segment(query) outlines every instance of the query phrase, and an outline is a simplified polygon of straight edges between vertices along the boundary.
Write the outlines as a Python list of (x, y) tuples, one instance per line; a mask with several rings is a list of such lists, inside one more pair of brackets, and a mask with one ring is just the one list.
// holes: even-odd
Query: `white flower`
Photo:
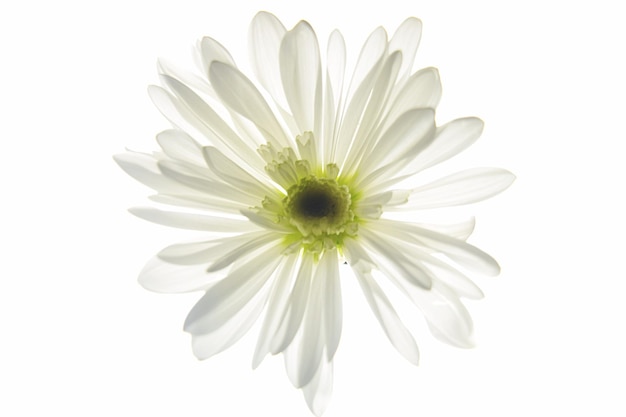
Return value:
[(344, 259), (353, 271), (374, 314), (392, 344), (411, 363), (418, 364), (418, 347), (377, 282), (387, 278), (422, 311), (434, 336), (455, 346), (471, 347), (472, 322), (459, 297), (482, 298), (482, 292), (456, 266), (493, 276), (499, 273), (499, 266), (490, 256), (465, 241), (473, 229), (473, 221), (443, 227), (390, 219), (388, 212), (402, 212), (419, 221), (419, 210), (472, 203), (495, 195), (509, 186), (515, 177), (505, 170), (490, 168), (469, 169), (415, 188), (400, 188), (424, 170), (461, 152), (479, 137), (484, 123), (476, 118), (461, 118), (436, 127), (434, 110), (442, 93), (437, 70), (431, 67), (412, 73), (413, 61), (420, 38), (422, 22), (412, 17), (403, 22), (389, 41), (385, 29), (377, 28), (365, 42), (350, 78), (346, 78), (346, 52), (343, 37), (337, 30), (330, 35), (324, 67), (315, 31), (303, 20), (288, 32), (276, 17), (263, 11), (252, 20), (250, 31), (251, 64), (261, 89), (240, 71), (228, 51), (213, 38), (204, 38), (197, 44), (201, 76), (183, 72), (161, 62), (162, 87), (150, 86), (151, 99), (175, 127), (156, 136), (162, 151), (149, 154), (130, 152), (116, 156), (116, 161), (128, 174), (158, 192), (150, 198), (159, 203), (187, 208), (183, 213), (144, 207), (131, 209), (131, 213), (155, 223), (205, 232), (204, 240), (168, 246), (146, 265), (138, 280), (146, 289), (162, 292), (206, 291), (187, 317), (184, 328), (192, 334), (194, 355), (203, 360), (225, 349), (242, 337), (265, 311), (252, 366), (256, 367), (267, 354), (284, 353), (286, 372), (294, 386), (302, 389), (309, 408), (319, 416), (328, 404), (332, 385), (332, 362), (339, 343), (342, 324), (340, 269)]

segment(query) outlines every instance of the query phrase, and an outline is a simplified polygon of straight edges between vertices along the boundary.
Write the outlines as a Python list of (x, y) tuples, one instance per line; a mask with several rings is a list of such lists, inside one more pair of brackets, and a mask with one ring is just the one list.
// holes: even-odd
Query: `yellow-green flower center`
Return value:
[[(338, 176), (339, 172), (337, 165), (331, 163), (319, 168), (312, 160), (298, 158), (296, 152), (289, 147), (278, 151), (269, 144), (260, 146), (259, 152), (267, 164), (265, 168), (270, 177), (285, 190), (286, 194), (282, 199), (266, 198), (260, 211), (264, 217), (273, 219), (277, 223), (292, 231), (286, 234), (284, 242), (288, 252), (302, 248), (316, 256), (326, 249), (340, 248), (346, 236), (356, 236), (358, 229), (358, 220), (355, 214), (354, 205), (355, 201), (354, 194), (349, 185)], [(301, 155), (311, 154), (310, 147), (312, 135), (308, 132), (297, 138), (298, 148)]]
[(314, 174), (301, 179), (297, 184), (289, 188), (287, 197), (283, 201), (284, 212), (290, 223), (297, 228), (303, 237), (329, 235), (338, 235), (344, 232), (346, 228), (354, 219), (354, 214), (351, 209), (351, 200), (350, 191), (346, 185), (340, 186), (335, 179), (323, 178), (317, 178)]

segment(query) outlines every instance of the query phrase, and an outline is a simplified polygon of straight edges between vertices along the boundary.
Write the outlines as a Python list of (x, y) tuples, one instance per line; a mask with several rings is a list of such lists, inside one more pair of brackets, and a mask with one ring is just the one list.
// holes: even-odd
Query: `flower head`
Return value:
[[(242, 337), (264, 312), (264, 317), (252, 363), (256, 368), (267, 354), (284, 354), (287, 373), (293, 385), (302, 389), (309, 408), (319, 416), (327, 406), (332, 384), (332, 362), (339, 343), (342, 324), (340, 266), (345, 260), (357, 279), (374, 314), (393, 346), (412, 363), (418, 363), (419, 353), (412, 335), (402, 323), (378, 282), (388, 279), (421, 309), (434, 336), (455, 346), (471, 347), (472, 322), (459, 297), (480, 298), (482, 293), (459, 268), (496, 276), (500, 268), (492, 257), (465, 241), (473, 230), (474, 220), (447, 226), (418, 223), (420, 210), (471, 203), (490, 197), (509, 187), (515, 176), (504, 170), (492, 168), (469, 169), (420, 186), (406, 186), (424, 170), (459, 153), (476, 140), (483, 129), (478, 118), (461, 118), (437, 127), (434, 111), (442, 93), (438, 73), (434, 68), (411, 71), (421, 32), (421, 21), (412, 17), (403, 22), (390, 40), (382, 27), (374, 31), (364, 44), (351, 77), (346, 77), (346, 47), (338, 30), (329, 36), (326, 58), (322, 59), (315, 32), (304, 20), (288, 31), (275, 16), (263, 11), (254, 17), (250, 30), (251, 62), (258, 85), (241, 72), (226, 49), (212, 38), (203, 38), (198, 45), (200, 75), (182, 72), (162, 62), (159, 66), (164, 87), (151, 86), (149, 92), (155, 104), (175, 127), (156, 135), (162, 151), (149, 154), (130, 152), (116, 156), (116, 161), (127, 173), (156, 191), (152, 201), (185, 209), (176, 212), (146, 207), (130, 209), (133, 214), (155, 223), (203, 232), (203, 240), (169, 246), (148, 263), (138, 279), (145, 288), (162, 292), (205, 291), (185, 320), (185, 330), (192, 335), (194, 355), (203, 360), (225, 349)], [(387, 215), (392, 212), (407, 214), (412, 221), (401, 221)]]

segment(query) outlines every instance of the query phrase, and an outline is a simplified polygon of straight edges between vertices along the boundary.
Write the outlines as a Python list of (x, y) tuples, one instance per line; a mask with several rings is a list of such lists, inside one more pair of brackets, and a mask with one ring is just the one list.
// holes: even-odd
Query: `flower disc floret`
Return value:
[(344, 185), (339, 185), (335, 179), (323, 178), (317, 178), (313, 174), (302, 179), (288, 190), (288, 194), (283, 201), (284, 213), (290, 224), (296, 227), (301, 234), (303, 238), (313, 237), (331, 237), (335, 240), (342, 235), (355, 219), (354, 213), (351, 209), (351, 197), (349, 188)]

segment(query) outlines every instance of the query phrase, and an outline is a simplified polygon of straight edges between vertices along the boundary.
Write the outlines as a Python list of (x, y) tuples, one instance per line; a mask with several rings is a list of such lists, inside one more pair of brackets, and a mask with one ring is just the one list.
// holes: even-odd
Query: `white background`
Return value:
[(352, 6), (346, 1), (274, 1), (216, 2), (206, 1), (103, 2), (5, 2), (0, 8), (1, 80), (0, 99), (2, 123), (0, 177), (2, 181), (0, 323), (0, 416), (236, 416), (245, 415), (310, 416), (301, 394), (290, 386), (279, 358), (269, 358), (253, 373), (250, 365), (257, 329), (228, 351), (202, 363), (194, 358), (181, 322), (200, 294), (162, 295), (145, 292), (134, 279), (146, 260), (161, 247), (191, 235), (144, 222), (125, 212), (127, 207), (144, 204), (150, 191), (123, 174), (110, 157), (129, 148), (149, 151), (155, 149), (154, 134), (169, 126), (149, 102), (145, 85), (157, 82), (156, 57), (171, 57), (186, 67), (190, 47), (202, 34), (216, 37), (245, 67), (247, 25), (257, 10), (272, 10), (289, 28), (302, 18), (310, 21), (323, 41), (335, 26), (344, 33), (353, 60), (369, 31), (382, 24), (392, 33), (403, 19), (413, 14), (425, 24), (417, 65), (439, 67), (445, 92), (437, 118), (441, 123), (456, 117), (477, 115), (487, 122), (483, 137), (472, 149), (446, 166), (446, 170), (481, 165), (506, 167), (519, 177), (509, 190), (495, 199), (460, 209), (462, 214), (478, 216), (477, 230), (470, 241), (497, 257), (504, 270), (499, 278), (475, 277), (487, 299), (467, 304), (476, 321), (478, 347), (470, 351), (452, 348), (432, 340), (416, 310), (400, 308), (421, 345), (422, 360), (417, 369), (400, 357), (388, 343), (349, 274), (343, 281), (345, 321), (342, 343), (336, 357), (334, 396), (325, 416), (485, 416), (625, 415), (626, 375), (624, 233), (624, 119), (626, 112), (624, 45), (626, 34), (619, 2), (534, 1), (514, 2), (382, 1)]

